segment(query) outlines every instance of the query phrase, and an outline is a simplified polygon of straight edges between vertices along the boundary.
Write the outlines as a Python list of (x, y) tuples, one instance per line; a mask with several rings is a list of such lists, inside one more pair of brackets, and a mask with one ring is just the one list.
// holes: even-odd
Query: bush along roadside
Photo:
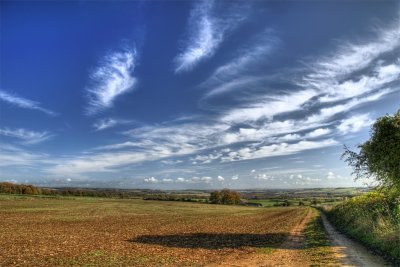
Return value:
[(385, 190), (372, 192), (362, 196), (355, 197), (346, 201), (330, 210), (326, 212), (328, 217), (333, 224), (341, 231), (371, 248), (395, 264), (400, 266), (400, 196), (399, 192)]

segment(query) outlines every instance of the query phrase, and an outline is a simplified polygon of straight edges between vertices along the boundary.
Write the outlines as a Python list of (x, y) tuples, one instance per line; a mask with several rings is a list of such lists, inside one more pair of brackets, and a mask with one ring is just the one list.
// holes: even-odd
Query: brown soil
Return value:
[(261, 266), (310, 266), (311, 261), (303, 249), (305, 248), (305, 238), (304, 231), (307, 225), (316, 214), (315, 210), (308, 209), (304, 216), (299, 218), (299, 220), (295, 226), (291, 230), (289, 235), (279, 248), (277, 248), (270, 253), (264, 254), (256, 253), (258, 254), (253, 254), (241, 259), (235, 259), (231, 257), (220, 263), (208, 265), (209, 267), (222, 266), (248, 267)]
[[(223, 262), (227, 257), (244, 258), (266, 248), (272, 250), (277, 249), (293, 227), (304, 217), (306, 209), (297, 207), (281, 208), (254, 208), (238, 206), (211, 205), (191, 203), (132, 200), (80, 199), (70, 200), (60, 199), (0, 200), (0, 266), (202, 266), (214, 262)], [(297, 247), (294, 239), (293, 244), (289, 242), (285, 246)]]

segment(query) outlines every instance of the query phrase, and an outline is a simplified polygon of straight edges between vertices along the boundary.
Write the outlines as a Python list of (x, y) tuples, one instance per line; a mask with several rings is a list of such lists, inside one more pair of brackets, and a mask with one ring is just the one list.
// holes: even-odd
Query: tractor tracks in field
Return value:
[(273, 266), (309, 266), (311, 262), (308, 258), (304, 256), (303, 248), (305, 247), (305, 238), (304, 231), (307, 225), (316, 214), (313, 209), (308, 209), (306, 215), (301, 220), (301, 221), (294, 226), (286, 239), (279, 248), (273, 249), (270, 254), (252, 254), (240, 259), (228, 259), (223, 262), (209, 265), (209, 267), (224, 266), (236, 267)]

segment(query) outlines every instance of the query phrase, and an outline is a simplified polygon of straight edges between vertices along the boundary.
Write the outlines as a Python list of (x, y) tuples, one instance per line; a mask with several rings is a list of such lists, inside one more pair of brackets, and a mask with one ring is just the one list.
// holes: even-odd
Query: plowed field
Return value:
[(256, 208), (237, 206), (212, 205), (197, 203), (169, 202), (81, 198), (71, 199), (42, 199), (38, 198), (16, 199), (2, 197), (0, 201), (0, 266), (202, 266), (208, 264), (222, 262), (227, 259), (238, 259), (253, 253), (271, 253), (284, 241), (294, 226), (302, 221), (307, 212), (307, 208)]

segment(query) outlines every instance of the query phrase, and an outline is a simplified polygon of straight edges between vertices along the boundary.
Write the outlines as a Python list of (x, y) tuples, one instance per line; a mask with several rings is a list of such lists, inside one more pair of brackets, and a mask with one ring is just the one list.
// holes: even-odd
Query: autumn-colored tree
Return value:
[(227, 189), (222, 189), (224, 190), (212, 192), (210, 195), (210, 202), (214, 204), (220, 204), (233, 205), (240, 204), (241, 200), (241, 198), (240, 194), (234, 191)]
[(210, 194), (210, 198), (209, 199), (210, 203), (215, 204), (222, 204), (222, 196), (220, 192), (219, 191), (215, 191)]

